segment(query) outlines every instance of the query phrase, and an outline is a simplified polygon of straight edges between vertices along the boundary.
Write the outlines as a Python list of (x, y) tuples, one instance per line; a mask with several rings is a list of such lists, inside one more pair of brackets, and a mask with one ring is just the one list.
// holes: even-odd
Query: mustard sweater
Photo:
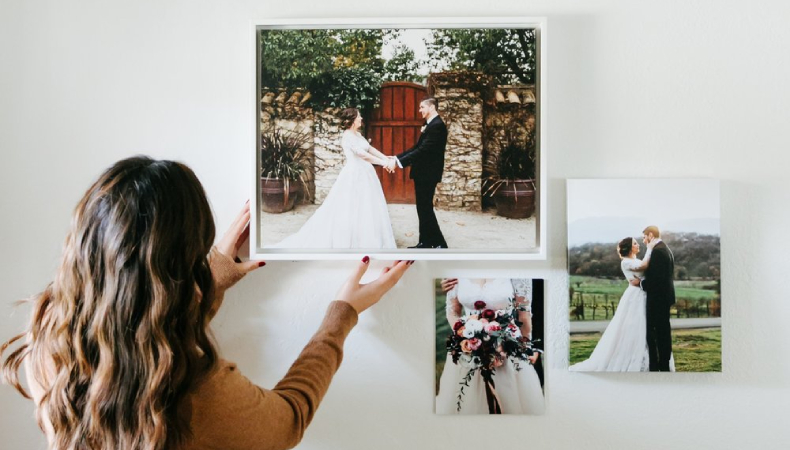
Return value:
[[(227, 450), (244, 449), (285, 449), (293, 447), (299, 443), (342, 360), (344, 340), (355, 325), (358, 317), (354, 308), (344, 301), (333, 301), (329, 306), (322, 324), (281, 381), (271, 390), (259, 387), (242, 375), (235, 364), (222, 359), (217, 369), (196, 389), (185, 408), (185, 413), (190, 414), (193, 437), (183, 449), (188, 450), (219, 449)], [(210, 259), (217, 289), (214, 312), (218, 309), (226, 290), (242, 277), (231, 259), (213, 250)]]

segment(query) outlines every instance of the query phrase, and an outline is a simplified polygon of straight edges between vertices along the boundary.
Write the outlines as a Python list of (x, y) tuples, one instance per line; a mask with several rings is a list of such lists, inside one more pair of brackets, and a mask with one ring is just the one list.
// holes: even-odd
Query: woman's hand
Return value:
[(245, 205), (231, 224), (229, 228), (215, 246), (220, 253), (235, 261), (237, 270), (245, 274), (265, 265), (264, 261), (251, 261), (241, 262), (237, 256), (239, 250), (245, 241), (249, 238), (250, 228), (249, 222), (250, 216), (249, 199)]
[(442, 290), (445, 294), (454, 288), (458, 283), (458, 279), (456, 278), (445, 278), (441, 280), (441, 288)]
[(375, 280), (366, 284), (360, 284), (361, 279), (368, 269), (370, 259), (366, 256), (362, 260), (354, 272), (339, 290), (336, 296), (336, 300), (346, 301), (356, 310), (358, 314), (362, 312), (378, 302), (399, 280), (413, 261), (398, 261), (391, 266), (385, 267), (379, 277)]
[(647, 249), (651, 249), (651, 250), (657, 245), (658, 241), (658, 239), (654, 238), (652, 239), (650, 239), (646, 244)]

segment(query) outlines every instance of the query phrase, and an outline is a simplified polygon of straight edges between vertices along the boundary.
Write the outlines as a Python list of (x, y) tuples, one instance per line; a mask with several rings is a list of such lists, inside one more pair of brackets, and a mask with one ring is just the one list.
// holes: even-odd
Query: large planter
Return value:
[(299, 193), (299, 182), (290, 181), (287, 188), (284, 179), (261, 177), (261, 200), (262, 208), (265, 212), (272, 213), (282, 213), (293, 209)]
[(534, 180), (529, 179), (527, 180), (502, 180), (500, 185), (494, 195), (497, 211), (497, 215), (516, 219), (527, 218), (533, 215), (535, 211), (535, 187)]

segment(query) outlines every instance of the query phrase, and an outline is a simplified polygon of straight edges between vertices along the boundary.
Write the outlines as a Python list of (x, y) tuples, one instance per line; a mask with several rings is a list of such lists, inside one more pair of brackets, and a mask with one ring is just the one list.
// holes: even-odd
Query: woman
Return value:
[[(605, 330), (589, 359), (571, 366), (570, 371), (602, 371), (617, 372), (649, 370), (649, 357), (646, 336), (646, 294), (640, 287), (629, 284), (621, 298), (611, 321)], [(628, 283), (635, 279), (641, 279), (649, 263), (651, 252), (657, 241), (647, 243), (647, 250), (643, 261), (637, 258), (640, 248), (636, 239), (628, 237), (619, 241), (617, 250), (621, 261), (621, 269)]]
[[(365, 258), (328, 308), (324, 322), (282, 381), (272, 391), (256, 387), (240, 374), (235, 364), (220, 359), (210, 336), (209, 322), (222, 302), (225, 290), (264, 262), (234, 262), (238, 250), (248, 235), (249, 206), (245, 206), (227, 233), (212, 249), (215, 233), (211, 211), (201, 184), (189, 168), (179, 163), (137, 157), (117, 162), (94, 183), (77, 206), (56, 277), (33, 301), (33, 313), (27, 331), (0, 346), (0, 355), (16, 340), (24, 342), (3, 361), (3, 379), (35, 402), (37, 419), (52, 449), (261, 449), (290, 448), (300, 440), (341, 361), (343, 341), (356, 322), (358, 314), (377, 302), (399, 279), (409, 264), (403, 261), (387, 269), (378, 280), (366, 285), (358, 284), (370, 260)], [(17, 372), (24, 363), (30, 395), (20, 385)]]
[[(531, 337), (532, 324), (531, 315), (531, 280), (489, 279), (460, 279), (456, 281), (451, 279), (444, 282), (443, 287), (452, 287), (447, 294), (447, 320), (451, 327), (463, 316), (476, 309), (474, 305), (476, 301), (484, 301), (487, 308), (494, 310), (506, 310), (514, 298), (516, 306), (524, 306), (527, 310), (519, 312), (520, 332), (522, 336)], [(539, 378), (533, 366), (525, 363), (520, 364), (520, 371), (516, 369), (510, 361), (496, 369), (494, 376), (495, 390), (503, 414), (542, 414), (544, 410), (544, 398)], [(473, 377), (461, 396), (461, 410), (457, 410), (461, 384), (469, 369), (461, 365), (454, 364), (449, 353), (440, 379), (436, 405), (436, 414), (489, 414), (489, 409), (485, 384), (478, 370)], [(530, 362), (534, 364), (537, 353)]]
[(389, 158), (371, 146), (360, 133), (362, 118), (360, 112), (355, 108), (349, 108), (342, 111), (340, 116), (344, 130), (341, 142), (346, 161), (326, 198), (321, 205), (305, 223), (298, 232), (273, 245), (264, 246), (268, 248), (350, 249), (396, 249), (396, 245), (386, 202), (381, 185), (373, 165), (387, 166)]

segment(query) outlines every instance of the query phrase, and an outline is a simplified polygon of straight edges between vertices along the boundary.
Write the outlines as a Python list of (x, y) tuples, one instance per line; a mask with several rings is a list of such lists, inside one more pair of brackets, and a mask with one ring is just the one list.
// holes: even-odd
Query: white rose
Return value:
[(475, 333), (474, 331), (468, 328), (465, 328), (463, 334), (464, 337), (468, 339), (473, 338)]
[(479, 332), (483, 330), (484, 325), (481, 321), (473, 319), (472, 320), (468, 320), (465, 324), (465, 329), (467, 330), (471, 330), (474, 332)]

